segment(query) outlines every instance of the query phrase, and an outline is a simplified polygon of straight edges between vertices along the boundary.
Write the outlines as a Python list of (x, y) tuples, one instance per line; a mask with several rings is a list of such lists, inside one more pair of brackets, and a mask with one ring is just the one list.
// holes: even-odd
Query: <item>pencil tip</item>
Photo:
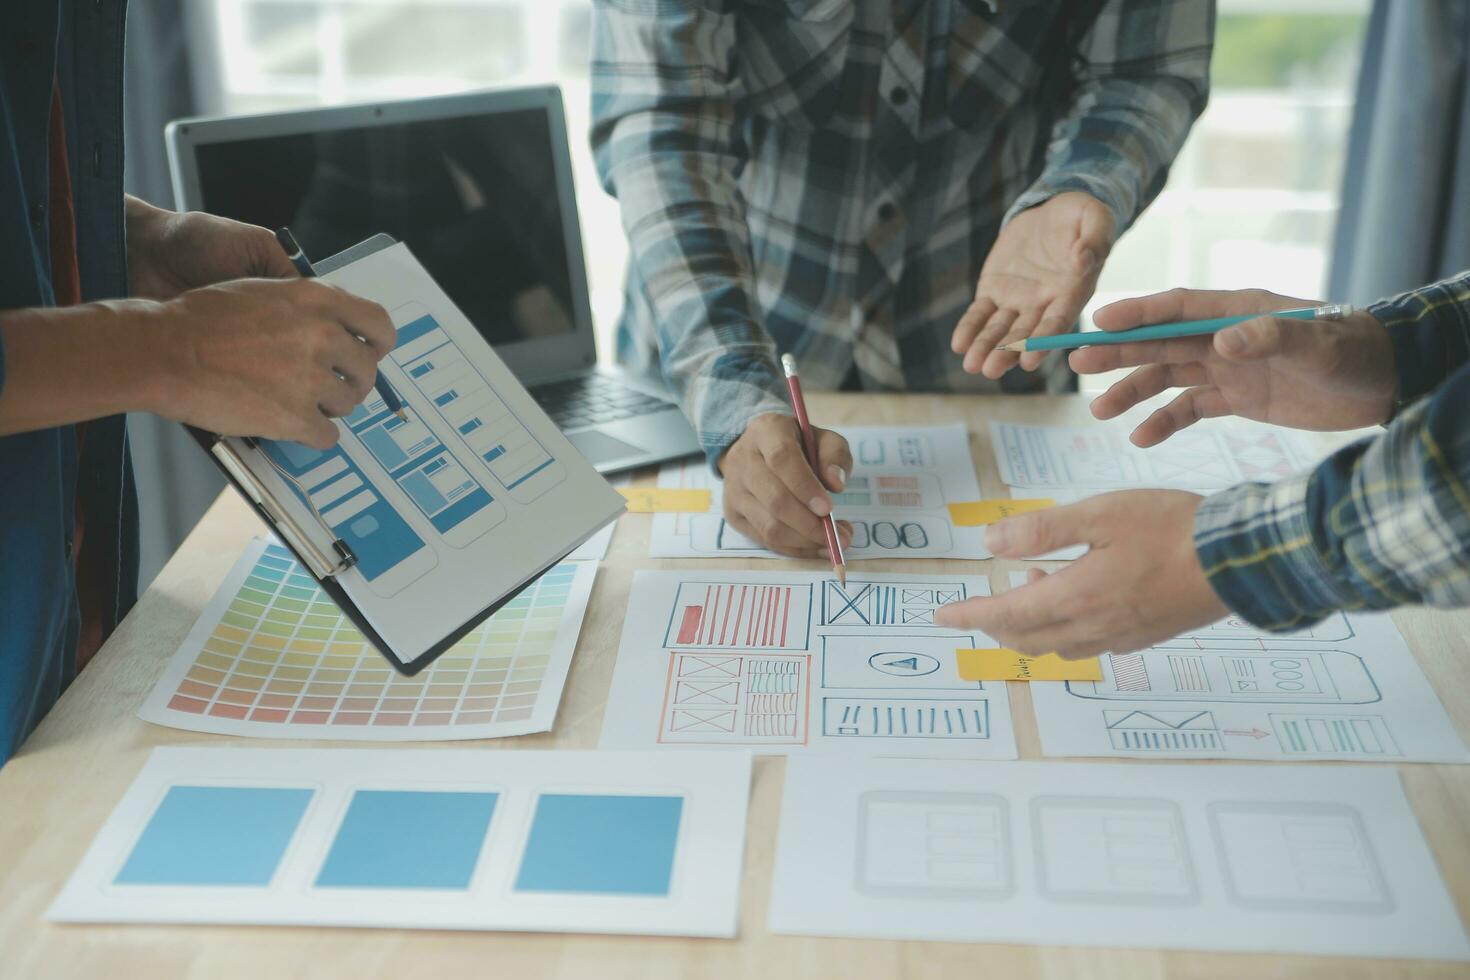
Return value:
[(1025, 352), (1025, 341), (1018, 341), (1000, 345), (999, 349), (1008, 352)]
[(846, 568), (845, 563), (841, 565), (838, 565), (836, 571), (839, 584), (845, 586), (846, 584)]
[(398, 418), (402, 421), (408, 421), (406, 410), (400, 408), (395, 413)]

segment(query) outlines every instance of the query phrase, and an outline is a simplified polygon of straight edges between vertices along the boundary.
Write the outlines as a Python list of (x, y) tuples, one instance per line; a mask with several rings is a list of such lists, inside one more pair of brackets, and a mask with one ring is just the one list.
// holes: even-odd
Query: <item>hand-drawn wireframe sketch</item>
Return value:
[(940, 478), (931, 473), (917, 472), (906, 473), (871, 470), (849, 479), (843, 492), (832, 494), (835, 508), (866, 507), (930, 510), (942, 510), (945, 504)]
[(1217, 650), (1190, 652), (1165, 648), (1155, 648), (1134, 654), (1112, 654), (1102, 657), (1104, 681), (1066, 682), (1069, 693), (1088, 699), (1213, 702), (1366, 704), (1381, 700), (1381, 694), (1362, 657), (1339, 650)]
[(1344, 643), (1352, 640), (1356, 634), (1346, 614), (1341, 612), (1335, 612), (1319, 622), (1290, 633), (1273, 633), (1262, 630), (1233, 614), (1208, 626), (1197, 628), (1159, 645), (1163, 647), (1187, 647), (1199, 649), (1224, 648), (1246, 648), (1275, 649), (1301, 642), (1320, 643)]
[(671, 657), (659, 743), (729, 744), (733, 745), (775, 743), (801, 745), (807, 741), (808, 702), (810, 695), (810, 656), (673, 653)]
[(933, 631), (913, 634), (822, 634), (821, 639), (821, 684), (824, 689), (941, 690), (977, 691), (984, 688), (980, 682), (964, 680), (959, 673), (956, 650), (973, 648), (977, 641), (975, 635), (957, 635)]
[(963, 585), (919, 583), (876, 583), (851, 576), (845, 586), (831, 579), (822, 584), (820, 626), (900, 627), (933, 627), (933, 614), (938, 607), (968, 598)]
[(1111, 743), (1116, 748), (1146, 751), (1220, 749), (1221, 745), (1219, 729), (1212, 711), (1191, 709), (1179, 711), (1154, 709), (1104, 709), (1102, 713), (1103, 723)]
[(860, 557), (909, 557), (904, 553), (912, 551), (937, 554), (949, 551), (953, 543), (952, 525), (946, 516), (931, 514), (898, 514), (889, 519), (878, 519), (881, 515), (874, 515), (869, 519), (847, 518), (853, 527), (853, 538), (847, 553)]
[[(1470, 762), (1463, 741), (1388, 614), (1337, 613), (1295, 633), (1269, 634), (1241, 621), (1224, 620), (1140, 652), (1102, 656), (1103, 681), (1029, 685), (1044, 750), (1048, 755), (1303, 760)], [(1012, 587), (1024, 583), (1024, 573), (1012, 573)], [(1100, 710), (1097, 701), (1127, 703)]]
[(979, 762), (949, 759), (852, 757), (830, 753), (793, 757), (786, 763), (767, 925), (773, 934), (1090, 947), (1201, 950), (1470, 961), (1470, 938), (1393, 766), (1296, 765), (1292, 766), (1105, 765), (1061, 762)]
[(1071, 796), (1041, 796), (1031, 800), (1032, 840), (1042, 893), (1058, 901), (1178, 906), (1197, 903), (1200, 895), (1180, 807), (1170, 800)]
[(1234, 420), (1209, 422), (1175, 433), (1166, 443), (1146, 450), (1132, 445), (1121, 430), (1102, 427), (1051, 427), (991, 423), (992, 444), (1003, 483), (1016, 488), (1077, 488), (1097, 491), (1145, 487), (1215, 490), (1246, 481), (1275, 480), (1308, 466), (1317, 456), (1301, 433)]
[(1369, 759), (1379, 759), (1401, 755), (1382, 715), (1316, 715), (1271, 713), (1268, 717), (1282, 751), (1288, 755), (1310, 754), (1316, 756), (1336, 755)]
[(822, 733), (827, 736), (917, 739), (959, 739), (982, 740), (990, 738), (989, 700), (849, 697), (822, 697)]
[[(852, 523), (853, 537), (845, 555), (851, 560), (873, 557), (930, 557), (989, 558), (983, 544), (984, 528), (955, 528), (945, 504), (977, 499), (981, 494), (964, 426), (920, 427), (855, 427), (842, 429), (854, 452), (855, 467), (842, 491), (833, 495), (835, 515)], [(780, 557), (729, 525), (723, 516), (722, 486), (702, 460), (669, 464), (660, 471), (659, 486), (711, 490), (711, 508), (704, 514), (655, 514), (650, 553), (655, 557)]]
[(1395, 904), (1360, 813), (1352, 807), (1338, 804), (1221, 801), (1208, 805), (1207, 809), (1230, 900), (1245, 908), (1325, 913), (1344, 912), (1387, 914), (1394, 910)]
[(979, 793), (868, 791), (858, 800), (858, 841), (855, 885), (858, 891), (881, 896), (931, 898), (956, 900), (997, 899), (1009, 896), (1014, 891), (1008, 807), (1003, 797)]
[(990, 592), (984, 577), (876, 575), (852, 576), (844, 588), (826, 573), (788, 573), (774, 580), (750, 572), (637, 572), (603, 721), (603, 748), (746, 746), (766, 754), (789, 754), (818, 749), (855, 754), (974, 758), (1015, 758), (1006, 685), (965, 680), (959, 673), (958, 650), (996, 645), (982, 634), (936, 627), (932, 618), (939, 605)]
[(792, 585), (779, 583), (743, 584), (692, 581), (681, 584), (663, 641), (666, 647), (696, 648), (804, 650), (808, 649), (812, 590), (809, 584)]

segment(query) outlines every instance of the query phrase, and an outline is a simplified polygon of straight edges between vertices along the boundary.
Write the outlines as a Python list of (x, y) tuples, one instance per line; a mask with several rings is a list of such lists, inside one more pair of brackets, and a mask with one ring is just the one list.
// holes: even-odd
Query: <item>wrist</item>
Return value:
[(123, 396), (132, 409), (170, 417), (169, 408), (178, 404), (190, 372), (192, 349), (188, 333), (182, 326), (172, 304), (142, 299), (130, 299), (97, 303), (101, 327), (118, 339), (112, 346), (124, 367), (122, 375), (128, 379)]

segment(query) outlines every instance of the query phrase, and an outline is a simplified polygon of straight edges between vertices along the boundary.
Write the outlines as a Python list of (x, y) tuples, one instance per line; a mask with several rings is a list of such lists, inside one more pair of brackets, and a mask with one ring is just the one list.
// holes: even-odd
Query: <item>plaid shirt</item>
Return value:
[(1207, 498), (1198, 511), (1195, 527), (1196, 549), (1211, 583), (1228, 606), (1259, 627), (1284, 630), (1305, 626), (1338, 609), (1382, 609), (1411, 602), (1450, 607), (1470, 604), (1470, 276), (1470, 272), (1368, 307), (1390, 332), (1399, 382), (1400, 412), (1382, 434), (1341, 449), (1312, 471), (1275, 484), (1243, 484)]
[[(1172, 160), (1207, 98), (1214, 0), (1003, 0), (597, 0), (594, 27), (592, 145), (605, 187), (618, 198), (631, 253), (619, 339), (619, 358), (637, 369), (662, 371), (714, 460), (758, 413), (789, 412), (775, 350), (795, 352), (808, 388), (836, 388), (855, 373), (865, 390), (1038, 390), (1047, 379), (1015, 371), (999, 384), (963, 373), (948, 338), (974, 294), (982, 263), (1006, 219), (1063, 191), (1086, 191), (1108, 206), (1121, 232), (1161, 189)], [(1050, 374), (1071, 383), (1063, 363), (1054, 360)]]

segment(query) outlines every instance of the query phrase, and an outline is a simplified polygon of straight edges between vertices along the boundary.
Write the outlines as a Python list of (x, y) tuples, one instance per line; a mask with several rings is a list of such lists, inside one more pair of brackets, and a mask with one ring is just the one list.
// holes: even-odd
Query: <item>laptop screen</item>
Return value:
[(273, 229), (289, 225), (310, 258), (326, 258), (380, 232), (405, 243), (490, 343), (498, 345), (574, 331), (575, 312), (548, 116), (543, 109), (527, 109), (411, 122), (384, 122), (368, 127), (200, 144), (195, 149), (202, 210)]

